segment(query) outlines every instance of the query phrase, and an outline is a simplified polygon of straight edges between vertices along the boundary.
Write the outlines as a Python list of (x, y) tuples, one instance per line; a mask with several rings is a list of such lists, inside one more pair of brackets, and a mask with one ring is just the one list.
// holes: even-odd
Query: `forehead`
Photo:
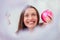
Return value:
[(25, 14), (26, 13), (36, 12), (37, 11), (33, 8), (28, 8), (25, 10)]

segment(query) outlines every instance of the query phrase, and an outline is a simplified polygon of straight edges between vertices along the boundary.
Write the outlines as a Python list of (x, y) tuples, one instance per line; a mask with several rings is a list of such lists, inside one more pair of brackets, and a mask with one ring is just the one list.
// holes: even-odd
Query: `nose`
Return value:
[(28, 19), (31, 20), (32, 20), (33, 17), (30, 15)]

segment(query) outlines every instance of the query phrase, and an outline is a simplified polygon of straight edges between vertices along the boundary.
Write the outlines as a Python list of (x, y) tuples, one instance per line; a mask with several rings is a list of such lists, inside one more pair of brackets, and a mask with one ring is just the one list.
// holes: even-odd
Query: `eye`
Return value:
[(30, 15), (27, 14), (25, 15), (24, 16), (24, 17), (28, 17)]
[(32, 16), (36, 16), (36, 14), (34, 13), (32, 13)]

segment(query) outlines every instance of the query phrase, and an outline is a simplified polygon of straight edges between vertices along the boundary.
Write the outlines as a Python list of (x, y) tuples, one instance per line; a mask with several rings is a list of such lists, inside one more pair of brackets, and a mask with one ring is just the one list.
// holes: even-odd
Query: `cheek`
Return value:
[(36, 18), (36, 21), (38, 21), (38, 18)]
[(38, 18), (36, 17), (33, 19), (37, 22), (38, 22)]
[(24, 18), (24, 20), (23, 20), (25, 25), (26, 25), (28, 20), (26, 19), (28, 18)]

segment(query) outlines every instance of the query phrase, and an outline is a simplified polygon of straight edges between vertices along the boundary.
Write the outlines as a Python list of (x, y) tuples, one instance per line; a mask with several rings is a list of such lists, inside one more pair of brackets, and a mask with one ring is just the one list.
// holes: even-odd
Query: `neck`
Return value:
[(32, 32), (34, 29), (35, 28), (28, 28), (28, 30)]

